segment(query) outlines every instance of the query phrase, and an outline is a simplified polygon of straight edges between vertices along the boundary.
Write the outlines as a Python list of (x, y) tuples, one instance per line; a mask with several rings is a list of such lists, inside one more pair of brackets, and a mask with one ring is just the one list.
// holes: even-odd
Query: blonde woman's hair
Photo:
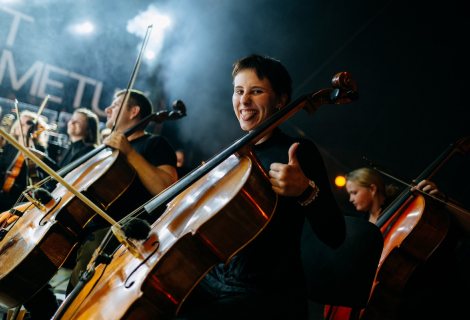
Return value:
[[(33, 112), (28, 110), (23, 110), (25, 111), (20, 112), (20, 115), (15, 121), (12, 125), (10, 129), (10, 135), (14, 137), (18, 141), (22, 138), (16, 134), (15, 129), (20, 124), (19, 120), (23, 117), (27, 117), (32, 119), (32, 120), (36, 119), (37, 114)], [(37, 141), (38, 145), (43, 146), (41, 147), (47, 148), (48, 144), (48, 138), (47, 133), (46, 135), (44, 131), (39, 134)], [(45, 127), (47, 126), (48, 118), (44, 116), (40, 115), (38, 118), (38, 125)]]
[(390, 185), (386, 185), (382, 178), (375, 170), (368, 168), (360, 168), (347, 174), (346, 175), (346, 180), (354, 183), (360, 186), (365, 187), (370, 187), (373, 183), (377, 188), (378, 194), (384, 198), (391, 197), (397, 194), (398, 190), (397, 186)]

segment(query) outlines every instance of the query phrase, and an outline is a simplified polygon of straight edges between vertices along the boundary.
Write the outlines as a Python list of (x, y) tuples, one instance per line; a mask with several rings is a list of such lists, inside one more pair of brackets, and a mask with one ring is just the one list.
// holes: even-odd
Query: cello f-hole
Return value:
[(47, 221), (43, 222), (43, 221), (48, 215), (54, 211), (54, 210), (58, 205), (61, 202), (62, 198), (63, 197), (59, 197), (55, 199), (54, 199), (56, 203), (55, 204), (48, 212), (47, 214), (43, 216), (39, 222), (39, 226), (43, 226), (47, 224)]
[(153, 245), (157, 244), (156, 248), (153, 251), (153, 252), (142, 261), (129, 275), (124, 283), (124, 287), (126, 288), (130, 288), (136, 282), (134, 281), (133, 281), (128, 284), (128, 282), (131, 276), (144, 264), (145, 264), (148, 259), (154, 255), (159, 248), (159, 241), (157, 241), (151, 244)]

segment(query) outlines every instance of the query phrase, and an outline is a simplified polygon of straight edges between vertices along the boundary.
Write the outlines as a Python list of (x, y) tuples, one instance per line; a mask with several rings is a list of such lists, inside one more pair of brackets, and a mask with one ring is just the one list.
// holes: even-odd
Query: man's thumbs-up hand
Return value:
[(301, 195), (305, 191), (309, 184), (309, 179), (304, 174), (297, 159), (296, 153), (299, 143), (294, 143), (289, 149), (288, 153), (289, 157), (288, 164), (274, 163), (271, 164), (269, 174), (273, 190), (278, 194), (283, 196), (296, 197)]

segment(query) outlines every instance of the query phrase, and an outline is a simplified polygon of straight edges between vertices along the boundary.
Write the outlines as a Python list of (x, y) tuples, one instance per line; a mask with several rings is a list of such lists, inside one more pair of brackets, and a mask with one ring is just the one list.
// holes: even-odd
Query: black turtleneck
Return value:
[(64, 167), (70, 163), (86, 154), (91, 151), (95, 148), (95, 146), (91, 144), (85, 144), (83, 138), (82, 140), (76, 141), (70, 144), (68, 149), (66, 149), (58, 163), (59, 168), (63, 168)]
[(339, 247), (345, 239), (345, 224), (343, 216), (335, 200), (329, 184), (327, 173), (320, 154), (316, 146), (309, 140), (289, 137), (276, 128), (270, 138), (262, 143), (254, 146), (254, 151), (268, 173), (271, 163), (278, 163), (287, 164), (289, 160), (288, 151), (293, 143), (300, 142), (296, 152), (297, 158), (304, 174), (319, 187), (319, 195), (310, 205), (304, 206), (299, 205), (299, 197), (291, 197), (279, 196), (278, 205), (274, 214), (267, 226), (257, 237), (230, 260), (227, 265), (220, 264), (211, 270), (199, 284), (195, 294), (202, 291), (206, 294), (211, 293), (216, 301), (222, 298), (236, 294), (253, 294), (260, 293), (275, 296), (289, 296), (279, 309), (288, 308), (307, 299), (306, 295), (305, 278), (302, 266), (300, 244), (302, 231), (305, 218), (309, 221), (310, 225), (317, 236), (321, 241), (332, 247)]

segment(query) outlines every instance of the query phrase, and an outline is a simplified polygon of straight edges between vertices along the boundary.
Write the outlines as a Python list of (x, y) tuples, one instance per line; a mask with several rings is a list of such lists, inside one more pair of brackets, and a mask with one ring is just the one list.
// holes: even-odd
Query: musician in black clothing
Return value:
[[(260, 139), (254, 147), (254, 152), (269, 175), (273, 190), (279, 195), (277, 207), (270, 222), (258, 236), (231, 259), (227, 265), (220, 264), (215, 267), (203, 278), (190, 295), (177, 319), (259, 319), (308, 319), (306, 284), (300, 257), (300, 241), (304, 221), (306, 216), (315, 233), (321, 241), (332, 247), (339, 247), (345, 239), (345, 224), (344, 219), (331, 191), (322, 158), (316, 146), (309, 140), (290, 137), (276, 129)], [(279, 61), (259, 55), (251, 55), (235, 63), (233, 74), (234, 91), (232, 100), (235, 113), (242, 129), (248, 132), (290, 102), (292, 81), (286, 69)]]
[[(115, 220), (119, 220), (166, 188), (177, 180), (176, 168), (176, 156), (174, 150), (165, 138), (161, 136), (147, 133), (143, 128), (128, 137), (121, 133), (134, 126), (141, 120), (153, 112), (153, 108), (151, 102), (142, 92), (132, 89), (127, 104), (122, 106), (122, 117), (114, 132), (102, 142), (120, 151), (120, 153), (136, 171), (140, 181), (138, 184), (133, 184), (125, 191), (126, 197), (120, 197), (113, 203), (107, 211)], [(80, 272), (84, 271), (93, 253), (100, 244), (109, 229), (109, 223), (100, 217), (95, 217), (84, 229), (81, 233), (80, 246), (77, 253), (76, 264), (73, 270), (67, 291), (70, 292), (77, 283)], [(30, 319), (37, 320), (50, 319), (58, 307), (57, 302), (47, 286), (42, 289), (24, 305), (30, 312)], [(106, 110), (108, 116), (106, 124), (109, 129), (113, 126), (124, 97), (125, 90), (116, 93), (113, 102)], [(77, 123), (69, 123), (67, 132), (82, 132)], [(114, 250), (120, 243), (113, 237), (107, 248)], [(60, 163), (64, 164), (67, 157), (66, 153)], [(84, 145), (86, 140), (82, 139)]]
[[(470, 296), (461, 292), (468, 292), (468, 285), (464, 280), (464, 274), (461, 269), (464, 264), (460, 262), (465, 257), (457, 255), (456, 247), (459, 245), (464, 246), (468, 236), (466, 237), (452, 218), (446, 237), (424, 264), (419, 266), (409, 279), (403, 293), (403, 301), (398, 312), (397, 319), (462, 319), (466, 313), (463, 303)], [(350, 200), (355, 206), (357, 211), (348, 211), (343, 214), (376, 223), (381, 214), (396, 197), (398, 188), (390, 185), (386, 186), (384, 181), (375, 170), (368, 168), (359, 168), (346, 175), (347, 182), (346, 187), (350, 196)], [(443, 200), (449, 200), (437, 187), (432, 181), (422, 180), (410, 191), (420, 190)], [(468, 248), (462, 254), (469, 256)]]
[[(85, 108), (76, 109), (67, 125), (67, 132), (69, 136), (69, 146), (62, 155), (58, 163), (55, 162), (44, 153), (37, 150), (30, 150), (48, 166), (56, 172), (96, 148), (100, 143), (100, 138), (98, 129), (99, 121), (97, 115), (91, 111)], [(57, 182), (49, 179), (42, 187), (51, 192), (56, 188)]]
[[(28, 175), (28, 169), (26, 163), (22, 155), (13, 145), (6, 143), (0, 156), (0, 212), (8, 210), (14, 206), (18, 199), (29, 184), (27, 180)], [(21, 123), (17, 120), (14, 122), (10, 130), (11, 136), (20, 142), (20, 144), (25, 145), (20, 130), (20, 123), (27, 146), (36, 149), (34, 150), (45, 151), (47, 148), (47, 138), (42, 131), (33, 142), (31, 135), (32, 122), (36, 117), (35, 113), (28, 111), (23, 111), (20, 115)], [(46, 122), (42, 116), (38, 118), (39, 125), (46, 126)], [(18, 173), (14, 171), (15, 166), (20, 169)], [(7, 186), (8, 180), (12, 185)], [(40, 170), (37, 174), (41, 175)]]
[(63, 153), (59, 162), (58, 163), (59, 168), (62, 168), (91, 151), (101, 143), (98, 129), (99, 121), (97, 115), (91, 111), (85, 108), (76, 109), (67, 125), (67, 132), (69, 136), (69, 148)]
[[(82, 108), (76, 110), (68, 123), (67, 130), (71, 144), (62, 157), (58, 164), (49, 158), (44, 151), (46, 150), (45, 145), (39, 150), (37, 146), (31, 150), (34, 154), (40, 158), (50, 167), (55, 170), (59, 170), (87, 153), (97, 147), (99, 143), (98, 126), (98, 117), (88, 109)], [(37, 295), (37, 298), (25, 303), (25, 307), (37, 314), (37, 310), (45, 310), (48, 315), (44, 318), (50, 317), (58, 306), (52, 287), (48, 283)], [(0, 207), (5, 210), (10, 209), (19, 196), (26, 188), (25, 183), (19, 183), (25, 181), (26, 175), (23, 169), (15, 183), (14, 187), (8, 196), (8, 202), (5, 194), (0, 194), (1, 200)], [(0, 160), (0, 168), (5, 167), (4, 163), (10, 162), (10, 159), (20, 153), (12, 145), (6, 145), (4, 154)], [(22, 126), (25, 136), (29, 135), (30, 120), (34, 119), (34, 115), (28, 112), (21, 115)], [(55, 189), (56, 185), (56, 181), (49, 181), (43, 186), (50, 191)], [(10, 223), (17, 219), (17, 216), (10, 217), (6, 214), (0, 217), (0, 223), (8, 217)], [(12, 135), (20, 141), (16, 127), (12, 127)], [(45, 138), (40, 137), (43, 144)], [(42, 126), (46, 124), (41, 122)], [(46, 306), (50, 306), (49, 310)]]
[[(349, 200), (355, 207), (357, 211), (350, 211), (343, 213), (346, 215), (360, 218), (375, 223), (384, 210), (393, 202), (398, 194), (398, 187), (391, 185), (386, 185), (384, 181), (377, 171), (369, 168), (360, 168), (351, 172), (346, 175), (346, 189), (350, 196)], [(436, 185), (432, 181), (423, 180), (411, 191), (420, 190), (426, 193), (440, 197), (444, 199), (444, 195), (438, 190)]]

